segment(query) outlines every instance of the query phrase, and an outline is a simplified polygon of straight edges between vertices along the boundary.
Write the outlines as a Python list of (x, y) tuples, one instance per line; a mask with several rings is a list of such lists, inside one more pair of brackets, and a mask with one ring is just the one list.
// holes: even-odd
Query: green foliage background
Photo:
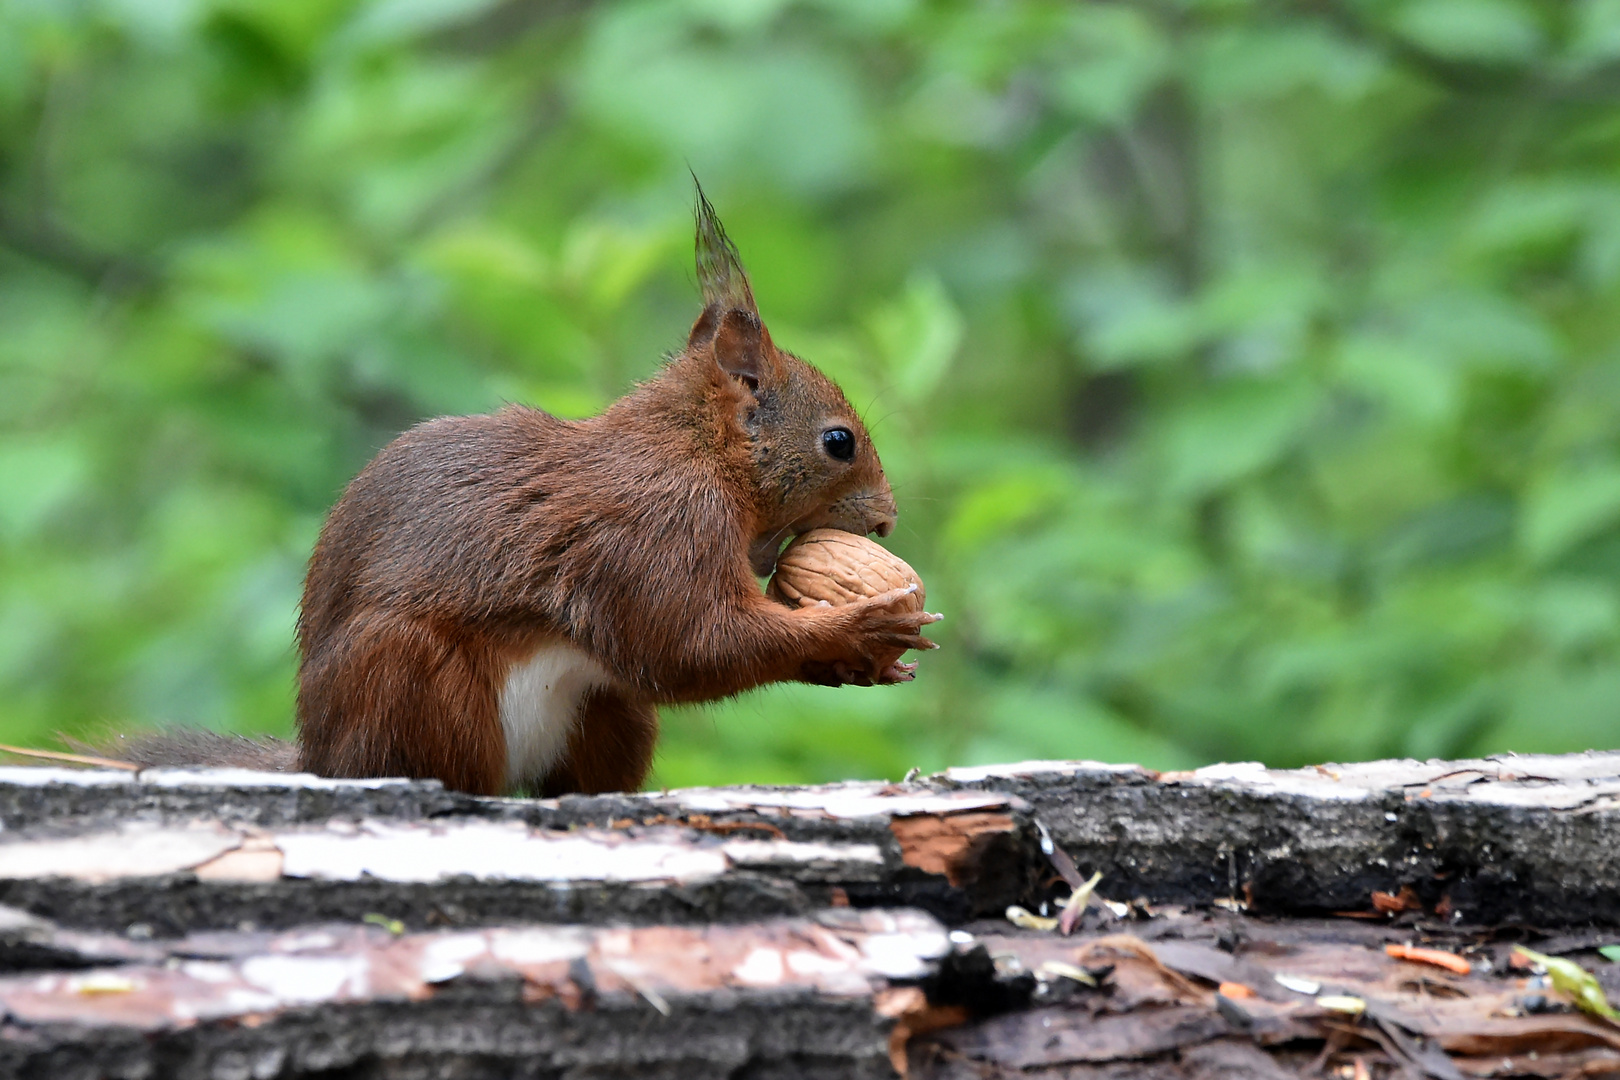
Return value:
[(928, 3), (894, 0), (0, 0), (0, 737), (38, 744), (64, 732), (179, 722), (245, 731), (289, 731), (295, 613), (303, 564), (327, 506), (374, 450), (418, 418), (523, 400), (571, 417), (598, 410), (680, 344), (697, 307), (690, 266), (690, 162), (738, 240), (775, 337), (836, 375), (867, 415), (903, 507), (893, 547), (920, 569), (946, 621), (915, 685), (878, 690), (785, 687), (669, 716), (657, 782), (813, 780), (1038, 756), (1085, 756), (1177, 767), (1226, 757), (1274, 762), (1583, 748), (1620, 744), (1620, 0), (1187, 0)]

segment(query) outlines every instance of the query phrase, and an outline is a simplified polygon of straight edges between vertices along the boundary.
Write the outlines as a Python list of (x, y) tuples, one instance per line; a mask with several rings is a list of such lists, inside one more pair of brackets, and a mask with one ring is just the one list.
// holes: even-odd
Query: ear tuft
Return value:
[(758, 315), (751, 287), (735, 247), (727, 235), (712, 206), (706, 198), (694, 174), (693, 179), (696, 192), (695, 221), (695, 246), (697, 275), (706, 307), (717, 305), (722, 309), (740, 309)]

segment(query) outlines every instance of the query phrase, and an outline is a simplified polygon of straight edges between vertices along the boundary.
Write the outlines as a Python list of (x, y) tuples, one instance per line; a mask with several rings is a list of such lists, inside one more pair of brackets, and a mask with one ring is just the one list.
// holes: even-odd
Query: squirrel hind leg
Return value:
[(354, 620), (307, 657), (300, 672), (299, 715), (302, 768), (321, 776), (358, 778), (399, 777), (440, 780), (447, 788), (477, 795), (498, 795), (504, 793), (505, 747), (497, 715), (498, 644), (479, 633), (457, 633), (392, 613), (374, 613)]
[(629, 696), (613, 688), (595, 688), (584, 697), (576, 723), (572, 727), (566, 752), (536, 787), (536, 793), (544, 798), (573, 793), (633, 792), (640, 789), (650, 772), (659, 730), (658, 714), (655, 705)]

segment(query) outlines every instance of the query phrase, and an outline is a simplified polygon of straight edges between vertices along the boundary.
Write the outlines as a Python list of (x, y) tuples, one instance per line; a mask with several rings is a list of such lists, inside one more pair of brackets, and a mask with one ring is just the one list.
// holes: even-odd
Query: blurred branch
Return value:
[(450, 50), (477, 53), (486, 53), (508, 48), (515, 39), (541, 25), (579, 14), (592, 6), (592, 0), (509, 0), (493, 7), (479, 17), (435, 36), (435, 43)]
[(0, 245), (85, 280), (93, 286), (120, 293), (147, 291), (159, 283), (160, 275), (156, 268), (145, 261), (93, 249), (47, 219), (37, 218), (25, 222), (0, 204)]
[(1301, 0), (1296, 9), (1320, 16), (1349, 37), (1376, 47), (1400, 64), (1459, 94), (1518, 93), (1534, 88), (1549, 97), (1570, 100), (1610, 100), (1620, 89), (1620, 64), (1606, 64), (1574, 78), (1553, 75), (1529, 65), (1454, 59), (1425, 50), (1364, 16), (1346, 0)]
[(1364, 17), (1343, 0), (1305, 0), (1301, 7), (1306, 11), (1323, 17), (1337, 29), (1353, 39), (1376, 47), (1404, 66), (1417, 71), (1429, 79), (1457, 92), (1468, 93), (1512, 88), (1525, 80), (1527, 73), (1518, 66), (1454, 60), (1424, 50)]
[(409, 240), (429, 232), (453, 217), (468, 203), (500, 182), (522, 161), (524, 157), (554, 125), (562, 111), (561, 101), (555, 91), (549, 89), (538, 96), (529, 109), (527, 118), (506, 146), (490, 156), (481, 167), (449, 186), (426, 205), (405, 228), (403, 238)]
[(55, 68), (43, 71), (34, 104), (38, 114), (33, 130), (32, 152), (23, 157), (28, 187), (32, 188), (33, 211), (24, 215), (0, 202), (0, 245), (87, 281), (93, 287), (117, 292), (142, 291), (157, 283), (156, 268), (132, 259), (94, 249), (57, 224), (50, 210), (54, 202), (54, 162), (59, 134), (71, 89), (71, 80)]

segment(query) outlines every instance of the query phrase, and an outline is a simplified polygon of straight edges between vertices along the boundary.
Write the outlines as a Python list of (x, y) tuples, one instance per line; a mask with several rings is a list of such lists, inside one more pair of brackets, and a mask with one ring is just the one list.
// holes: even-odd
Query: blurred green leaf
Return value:
[(1126, 267), (1086, 273), (1071, 280), (1067, 292), (1069, 314), (1092, 353), (1092, 366), (1100, 370), (1176, 359), (1204, 339), (1204, 327), (1197, 307), (1173, 295), (1170, 284), (1162, 275), (1140, 267)]
[(873, 312), (869, 324), (883, 362), (903, 400), (913, 407), (919, 407), (938, 388), (962, 342), (964, 330), (963, 319), (938, 278), (924, 275), (911, 278), (899, 299)]
[(1538, 563), (1547, 563), (1556, 559), (1577, 543), (1615, 522), (1620, 516), (1620, 467), (1603, 464), (1574, 471), (1555, 471), (1536, 480), (1526, 492), (1521, 533), (1521, 543), (1528, 557)]
[(1203, 495), (1277, 461), (1311, 418), (1316, 406), (1315, 395), (1295, 384), (1234, 380), (1209, 387), (1205, 393), (1167, 417), (1164, 433), (1165, 485), (1171, 493), (1183, 497)]
[(22, 539), (38, 532), (51, 516), (84, 491), (90, 466), (85, 449), (63, 438), (44, 440), (38, 438), (0, 441), (0, 534), (9, 539)]
[(1090, 6), (1075, 8), (1069, 28), (1066, 62), (1059, 68), (1054, 87), (1058, 100), (1084, 118), (1116, 125), (1127, 121), (1143, 99), (1171, 69), (1171, 48), (1163, 27), (1139, 10), (1129, 7)]
[(1314, 88), (1337, 98), (1354, 99), (1370, 92), (1385, 66), (1376, 53), (1363, 45), (1329, 33), (1320, 27), (1304, 25), (1275, 27), (1240, 24), (1210, 35), (1197, 70), (1203, 89), (1217, 102), (1253, 97), (1273, 97)]
[(1571, 55), (1583, 66), (1600, 63), (1620, 57), (1620, 0), (1580, 0), (1575, 6), (1575, 28), (1570, 45)]
[(1395, 25), (1402, 34), (1414, 43), (1443, 56), (1459, 59), (1492, 62), (1523, 62), (1534, 56), (1543, 44), (1541, 31), (1530, 11), (1513, 0), (1409, 0), (1396, 16)]
[(369, 46), (392, 44), (416, 35), (439, 30), (465, 22), (495, 6), (495, 0), (379, 0), (362, 8), (346, 30), (351, 41)]

